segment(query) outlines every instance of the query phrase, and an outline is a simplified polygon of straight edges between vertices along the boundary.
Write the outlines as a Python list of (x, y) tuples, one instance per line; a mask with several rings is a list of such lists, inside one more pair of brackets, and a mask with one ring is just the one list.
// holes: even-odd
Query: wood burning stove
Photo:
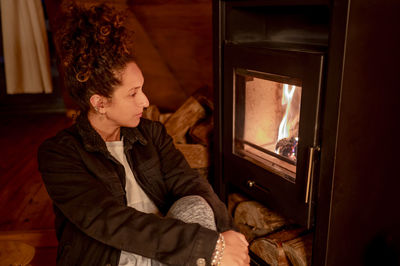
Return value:
[[(382, 145), (381, 139), (390, 138), (390, 133), (398, 131), (398, 90), (399, 35), (393, 34), (393, 28), (398, 19), (399, 6), (396, 0), (377, 1), (346, 0), (214, 0), (214, 12), (215, 130), (215, 188), (224, 200), (232, 192), (244, 192), (249, 199), (253, 199), (313, 229), (311, 265), (397, 265), (399, 252), (387, 242), (397, 243), (399, 218), (393, 204), (398, 202), (398, 170), (395, 166), (398, 159), (391, 145)], [(396, 256), (387, 255), (389, 250), (397, 251)], [(257, 237), (264, 239), (272, 236), (268, 234)]]
[(314, 154), (318, 147), (318, 116), (323, 58), (323, 53), (290, 51), (266, 48), (235, 45), (226, 45), (224, 56), (224, 101), (223, 123), (224, 135), (223, 139), (224, 171), (232, 184), (245, 188), (248, 193), (259, 192), (263, 194), (256, 198), (279, 209), (302, 224), (310, 224), (311, 218), (310, 207), (312, 200), (310, 190), (314, 168)]
[(300, 224), (311, 227), (313, 219), (313, 187), (315, 173), (318, 169), (319, 132), (321, 88), (324, 70), (324, 57), (328, 41), (329, 8), (322, 3), (291, 6), (279, 1), (220, 1), (220, 37), (221, 47), (219, 51), (220, 89), (218, 97), (220, 105), (220, 143), (221, 153), (220, 170), (225, 178), (222, 182), (230, 189), (237, 188), (259, 201), (275, 209)]

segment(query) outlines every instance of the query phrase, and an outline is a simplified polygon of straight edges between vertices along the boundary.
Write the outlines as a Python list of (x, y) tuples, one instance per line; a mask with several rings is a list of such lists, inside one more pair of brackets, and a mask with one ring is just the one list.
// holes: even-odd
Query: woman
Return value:
[(53, 201), (56, 218), (56, 230), (59, 241), (57, 265), (230, 265), (249, 265), (248, 244), (243, 235), (232, 230), (232, 221), (225, 207), (212, 190), (209, 184), (192, 170), (174, 145), (162, 124), (141, 118), (142, 112), (150, 104), (143, 91), (143, 76), (128, 48), (129, 35), (122, 23), (121, 16), (105, 5), (86, 9), (71, 5), (67, 11), (63, 27), (58, 34), (59, 50), (65, 70), (65, 81), (72, 97), (80, 107), (80, 114), (75, 124), (42, 144), (38, 151), (39, 168), (49, 194)]

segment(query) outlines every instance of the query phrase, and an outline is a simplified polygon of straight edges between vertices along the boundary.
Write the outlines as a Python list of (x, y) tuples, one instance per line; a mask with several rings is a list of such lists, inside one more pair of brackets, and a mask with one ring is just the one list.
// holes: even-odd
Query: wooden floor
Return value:
[(40, 144), (47, 138), (54, 135), (60, 130), (72, 124), (72, 120), (61, 114), (37, 114), (32, 115), (0, 117), (0, 146), (2, 150), (0, 156), (0, 240), (18, 240), (23, 241), (36, 247), (36, 256), (30, 265), (55, 265), (55, 251), (56, 244), (54, 232), (54, 216), (51, 203), (38, 171), (37, 158), (37, 150)]

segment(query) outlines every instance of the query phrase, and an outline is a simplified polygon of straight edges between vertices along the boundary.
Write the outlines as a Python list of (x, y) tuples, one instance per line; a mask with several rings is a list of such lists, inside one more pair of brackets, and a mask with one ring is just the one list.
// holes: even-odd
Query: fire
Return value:
[(296, 86), (292, 85), (292, 87), (289, 91), (289, 85), (287, 84), (283, 84), (283, 88), (282, 101), (281, 103), (283, 107), (284, 106), (286, 105), (286, 109), (285, 114), (280, 124), (279, 128), (279, 132), (277, 141), (281, 140), (281, 139), (289, 137), (288, 116), (288, 115), (290, 111), (291, 103), (294, 93), (296, 89)]
[(277, 137), (275, 152), (284, 156), (288, 157), (293, 160), (296, 160), (297, 148), (297, 144), (298, 140), (297, 136), (290, 136), (290, 132), (291, 128), (296, 121), (297, 115), (295, 108), (292, 108), (292, 102), (296, 89), (296, 85), (291, 85), (291, 89), (288, 84), (283, 84), (283, 89), (281, 105), (285, 110), (283, 118), (279, 126), (278, 135), (278, 139)]

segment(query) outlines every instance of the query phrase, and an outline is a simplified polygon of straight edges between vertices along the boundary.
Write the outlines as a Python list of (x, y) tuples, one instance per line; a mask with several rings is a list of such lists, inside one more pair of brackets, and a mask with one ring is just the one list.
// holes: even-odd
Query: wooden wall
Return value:
[(150, 39), (158, 51), (161, 58), (177, 81), (185, 96), (189, 96), (198, 89), (204, 86), (208, 86), (212, 91), (212, 17), (211, 0), (182, 1), (176, 0), (169, 0), (163, 1), (159, 0), (141, 1), (128, 0), (130, 8), (144, 28)]
[[(190, 1), (174, 0), (106, 0), (105, 2), (127, 13), (127, 26), (134, 31), (134, 42), (137, 61), (142, 69), (145, 79), (145, 90), (151, 103), (156, 105), (163, 111), (174, 111), (196, 90), (203, 87), (208, 87), (207, 91), (212, 95), (212, 10), (211, 0), (194, 0)], [(60, 6), (61, 0), (52, 1), (45, 0), (51, 26), (54, 31), (57, 27), (55, 19)], [(79, 3), (86, 5), (97, 4), (101, 1), (87, 0), (75, 0)], [(66, 99), (68, 105), (69, 100)]]

